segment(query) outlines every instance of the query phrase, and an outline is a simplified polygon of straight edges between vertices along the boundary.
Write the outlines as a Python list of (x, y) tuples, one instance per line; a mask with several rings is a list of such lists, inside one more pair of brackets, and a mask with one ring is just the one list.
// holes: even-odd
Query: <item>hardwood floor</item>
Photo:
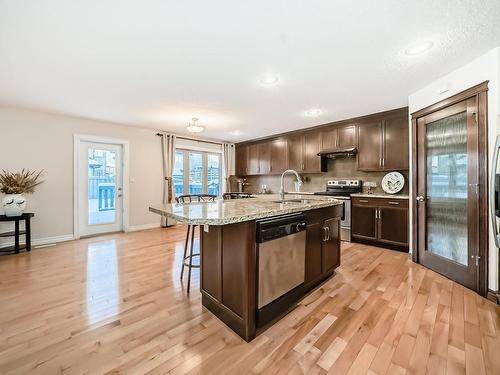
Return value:
[(134, 374), (233, 374), (256, 373), (291, 374), (500, 374), (500, 307), (445, 278), (408, 260), (407, 254), (356, 244), (343, 246), (342, 265), (335, 276), (305, 298), (297, 308), (250, 343), (246, 343), (201, 306), (198, 270), (194, 275), (191, 295), (187, 296), (179, 280), (185, 227), (104, 236), (59, 244), (54, 247), (35, 250), (30, 254), (0, 257), (0, 374), (117, 374), (121, 373)]

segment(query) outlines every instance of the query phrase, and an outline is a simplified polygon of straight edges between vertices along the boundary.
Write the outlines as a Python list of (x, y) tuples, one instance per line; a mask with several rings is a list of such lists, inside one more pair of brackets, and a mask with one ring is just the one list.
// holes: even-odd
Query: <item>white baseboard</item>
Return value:
[(145, 230), (149, 229), (160, 228), (160, 222), (156, 222), (158, 223), (154, 223), (146, 224), (129, 226), (127, 232), (131, 232)]
[[(74, 238), (73, 234), (69, 234), (67, 235), (58, 236), (52, 237), (42, 238), (36, 239), (32, 239), (31, 244), (32, 242), (32, 246), (51, 244), (73, 240)], [(0, 243), (0, 248), (3, 247), (13, 246), (14, 244), (14, 240), (10, 240), (5, 242)], [(25, 243), (24, 234), (20, 239), (20, 244), (24, 245)]]

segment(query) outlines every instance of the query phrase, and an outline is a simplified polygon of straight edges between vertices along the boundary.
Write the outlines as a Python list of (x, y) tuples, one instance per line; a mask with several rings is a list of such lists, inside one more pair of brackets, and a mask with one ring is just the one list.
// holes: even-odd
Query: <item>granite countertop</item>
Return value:
[(379, 198), (398, 199), (408, 199), (409, 197), (408, 195), (402, 194), (396, 194), (376, 193), (372, 194), (364, 193), (354, 193), (356, 194), (351, 194), (352, 197), (356, 197), (375, 198)]
[(172, 218), (184, 223), (196, 225), (222, 225), (247, 221), (286, 214), (333, 206), (343, 204), (343, 202), (335, 199), (323, 196), (313, 196), (305, 198), (300, 195), (286, 195), (285, 200), (300, 199), (305, 201), (299, 202), (282, 203), (276, 202), (280, 197), (276, 194), (268, 194), (266, 195), (259, 195), (254, 198), (226, 200), (218, 200), (214, 202), (158, 204), (149, 206), (149, 211)]

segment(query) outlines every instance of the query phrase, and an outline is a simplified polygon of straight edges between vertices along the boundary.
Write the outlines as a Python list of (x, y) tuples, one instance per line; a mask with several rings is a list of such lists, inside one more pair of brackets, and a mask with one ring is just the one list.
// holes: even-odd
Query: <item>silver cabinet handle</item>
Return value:
[(416, 199), (418, 202), (422, 202), (426, 199), (424, 197), (420, 195), (421, 196), (417, 196)]
[(322, 241), (325, 242), (327, 241), (326, 236), (326, 227), (322, 227), (323, 232), (323, 236)]
[(360, 203), (369, 203), (369, 200), (359, 200)]
[(327, 235), (327, 239), (326, 239), (327, 241), (330, 240), (330, 229), (328, 226), (324, 228), (326, 228)]
[(397, 202), (391, 202), (393, 201), (389, 202), (388, 203), (388, 204), (393, 205), (398, 205), (401, 203)]

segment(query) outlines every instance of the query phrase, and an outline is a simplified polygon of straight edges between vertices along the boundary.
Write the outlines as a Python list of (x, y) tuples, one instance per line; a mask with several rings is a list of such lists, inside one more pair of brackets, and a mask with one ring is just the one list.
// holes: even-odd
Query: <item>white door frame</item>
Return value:
[(79, 214), (80, 209), (79, 204), (79, 172), (80, 167), (79, 163), (80, 147), (82, 142), (89, 142), (121, 145), (123, 149), (122, 160), (123, 164), (122, 169), (123, 187), (122, 214), (123, 232), (129, 232), (129, 141), (125, 139), (78, 134), (74, 134), (74, 193), (73, 197), (74, 209), (74, 215), (73, 219), (74, 225), (74, 239), (80, 239)]

